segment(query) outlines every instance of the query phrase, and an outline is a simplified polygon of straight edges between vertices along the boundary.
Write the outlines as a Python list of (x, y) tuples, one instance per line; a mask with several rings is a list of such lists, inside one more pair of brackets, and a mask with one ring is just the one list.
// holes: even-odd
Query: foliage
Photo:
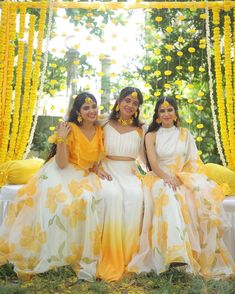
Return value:
[[(234, 294), (235, 278), (229, 278), (221, 280), (215, 280), (205, 279), (201, 277), (186, 273), (182, 270), (173, 268), (167, 272), (160, 275), (157, 275), (153, 273), (127, 276), (127, 277), (120, 281), (108, 283), (103, 281), (88, 282), (77, 280), (76, 276), (69, 267), (63, 267), (35, 276), (29, 281), (23, 282), (16, 279), (15, 275), (7, 270), (5, 276), (0, 275), (0, 293), (97, 293), (104, 294), (109, 293), (136, 294), (140, 293), (163, 294), (206, 294)], [(5, 267), (1, 267), (0, 272), (2, 273)]]

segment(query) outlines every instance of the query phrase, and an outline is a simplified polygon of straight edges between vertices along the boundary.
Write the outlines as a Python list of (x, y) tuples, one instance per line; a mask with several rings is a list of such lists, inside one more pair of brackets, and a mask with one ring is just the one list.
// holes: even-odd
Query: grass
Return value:
[(0, 267), (0, 294), (18, 294), (25, 293), (29, 294), (52, 293), (69, 293), (76, 294), (84, 293), (88, 294), (90, 293), (105, 294), (109, 293), (132, 294), (141, 294), (145, 293), (154, 294), (235, 294), (235, 277), (221, 280), (207, 280), (199, 276), (195, 276), (173, 268), (167, 272), (158, 276), (154, 273), (138, 275), (133, 275), (125, 278), (117, 282), (107, 283), (103, 281), (97, 281), (92, 283), (78, 280), (72, 270), (68, 267), (59, 268), (49, 272), (35, 276), (29, 281), (23, 282), (18, 279), (12, 269), (10, 264)]

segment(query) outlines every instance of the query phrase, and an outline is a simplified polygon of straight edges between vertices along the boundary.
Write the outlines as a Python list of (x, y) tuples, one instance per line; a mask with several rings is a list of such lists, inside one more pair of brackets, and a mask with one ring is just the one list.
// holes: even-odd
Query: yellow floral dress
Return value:
[(129, 270), (135, 272), (148, 272), (152, 270), (158, 273), (166, 271), (169, 267), (171, 263), (183, 263), (187, 264), (187, 272), (198, 273), (207, 276), (230, 275), (233, 271), (233, 261), (224, 244), (222, 238), (226, 222), (222, 205), (224, 194), (218, 185), (214, 182), (208, 179), (203, 173), (203, 164), (199, 158), (196, 146), (193, 137), (187, 129), (181, 128), (174, 127), (170, 128), (160, 128), (156, 134), (156, 142), (155, 146), (158, 163), (161, 169), (169, 174), (178, 176), (183, 184), (175, 190), (164, 184), (163, 180), (155, 175), (151, 172), (144, 177), (144, 203), (145, 209), (144, 213), (143, 228), (140, 240), (140, 249), (137, 255), (133, 258), (128, 267)]
[(97, 198), (97, 192), (100, 188), (100, 180), (95, 174), (87, 172), (95, 162), (99, 161), (104, 154), (101, 128), (97, 126), (95, 135), (90, 142), (76, 124), (70, 123), (72, 129), (66, 141), (69, 152), (69, 163), (64, 169), (60, 169), (57, 165), (54, 157), (40, 169), (36, 176), (18, 191), (17, 200), (10, 208), (0, 230), (0, 265), (8, 261), (13, 264), (15, 270), (20, 277), (44, 272), (53, 268), (65, 265), (72, 265), (79, 278), (89, 280), (95, 279), (96, 273), (96, 267), (100, 252), (100, 227), (97, 212), (97, 207), (102, 204), (102, 200)]

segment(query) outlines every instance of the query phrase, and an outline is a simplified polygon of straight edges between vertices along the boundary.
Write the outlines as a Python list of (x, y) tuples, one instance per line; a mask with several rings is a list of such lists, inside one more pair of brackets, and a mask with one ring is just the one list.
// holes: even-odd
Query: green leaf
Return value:
[(65, 242), (66, 241), (62, 242), (59, 248), (58, 253), (61, 259), (63, 258), (63, 251), (65, 246)]
[(49, 220), (48, 225), (49, 226), (51, 226), (53, 223), (56, 216), (55, 214), (52, 219)]
[(48, 179), (48, 176), (44, 175), (41, 175), (40, 178), (44, 180)]
[(87, 264), (90, 264), (96, 261), (97, 260), (93, 260), (87, 257), (86, 257), (82, 259), (83, 262)]
[[(59, 258), (55, 256), (51, 256), (48, 260), (49, 262), (55, 262), (59, 261)], [(49, 261), (49, 260), (50, 260), (51, 261)]]
[(96, 203), (95, 197), (93, 195), (92, 200), (91, 207), (93, 213), (95, 211), (95, 207)]
[(67, 232), (59, 217), (56, 215), (56, 224), (59, 228), (65, 232)]

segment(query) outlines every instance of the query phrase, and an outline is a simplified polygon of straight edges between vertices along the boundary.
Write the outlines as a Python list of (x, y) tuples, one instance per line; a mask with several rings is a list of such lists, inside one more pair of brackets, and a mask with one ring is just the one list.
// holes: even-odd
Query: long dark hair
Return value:
[[(70, 122), (72, 122), (78, 126), (81, 126), (82, 122), (78, 122), (77, 117), (78, 119), (78, 114), (76, 113), (79, 113), (82, 106), (85, 102), (85, 99), (89, 97), (90, 98), (97, 104), (97, 101), (94, 95), (88, 92), (83, 92), (79, 94), (78, 94), (74, 100), (74, 102), (71, 110), (70, 111), (69, 116), (67, 121)], [(53, 144), (46, 160), (45, 163), (49, 161), (56, 153), (56, 144)]]
[[(179, 125), (180, 127), (180, 122), (181, 122), (178, 111), (178, 107), (175, 99), (171, 97), (162, 97), (158, 99), (155, 106), (154, 111), (153, 117), (151, 122), (145, 135), (150, 132), (154, 132), (158, 131), (161, 126), (161, 123), (159, 123), (156, 121), (159, 116), (159, 109), (162, 104), (166, 101), (174, 108), (176, 116), (176, 120), (174, 121), (174, 125), (178, 127)], [(151, 170), (151, 168), (147, 155), (145, 142), (144, 141), (145, 153), (146, 153), (147, 165), (148, 169)]]
[(129, 95), (131, 95), (134, 91), (135, 93), (136, 91), (139, 104), (137, 111), (137, 115), (135, 116), (133, 116), (133, 125), (137, 127), (141, 127), (143, 125), (139, 120), (139, 112), (140, 114), (139, 106), (143, 104), (143, 96), (141, 92), (138, 88), (132, 87), (125, 87), (125, 88), (121, 90), (120, 94), (116, 101), (114, 105), (111, 113), (109, 119), (112, 120), (118, 120), (119, 116), (119, 111), (116, 111), (116, 108), (119, 102)]

